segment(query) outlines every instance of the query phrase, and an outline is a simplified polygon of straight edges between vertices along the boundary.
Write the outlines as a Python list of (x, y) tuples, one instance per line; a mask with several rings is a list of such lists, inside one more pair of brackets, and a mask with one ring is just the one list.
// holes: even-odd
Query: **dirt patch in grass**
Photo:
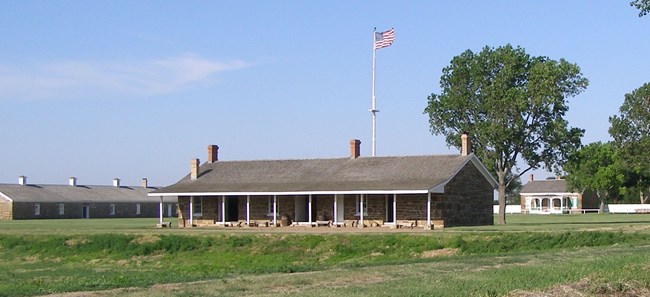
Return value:
[(141, 244), (152, 243), (158, 242), (160, 239), (160, 237), (156, 235), (148, 234), (145, 235), (136, 237), (136, 238), (131, 241), (131, 243)]
[(451, 256), (455, 255), (459, 253), (459, 249), (455, 248), (442, 248), (444, 249), (439, 249), (435, 250), (427, 251), (422, 252), (420, 255), (421, 258), (429, 258), (442, 257)]
[(84, 238), (73, 238), (65, 241), (64, 244), (67, 246), (74, 246), (80, 244), (84, 244), (88, 242), (88, 239)]
[(594, 296), (603, 297), (608, 296), (625, 297), (650, 296), (650, 290), (638, 284), (618, 283), (593, 284), (589, 279), (585, 278), (576, 283), (558, 285), (542, 291), (521, 291), (517, 290), (505, 296), (510, 297), (563, 297), (586, 296)]
[(124, 295), (139, 289), (135, 288), (120, 288), (116, 289), (99, 291), (92, 291), (72, 292), (56, 294), (42, 295), (49, 297), (94, 297), (113, 296), (117, 296)]
[(31, 264), (36, 263), (41, 261), (41, 259), (37, 256), (36, 255), (32, 255), (32, 256), (23, 257), (22, 259), (24, 263), (29, 263)]

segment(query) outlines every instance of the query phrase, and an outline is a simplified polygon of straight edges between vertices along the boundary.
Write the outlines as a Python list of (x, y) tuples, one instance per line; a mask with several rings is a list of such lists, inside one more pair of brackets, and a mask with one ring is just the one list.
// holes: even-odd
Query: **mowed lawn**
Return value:
[(430, 231), (417, 230), (321, 228), (235, 228), (155, 229), (156, 219), (117, 219), (0, 221), (0, 292), (0, 296), (28, 296), (77, 292), (75, 296), (258, 296), (286, 296), (298, 294), (318, 296), (536, 296), (542, 292), (548, 296), (639, 296), (650, 295), (650, 215), (507, 215), (508, 225), (453, 228)]
[[(140, 219), (94, 219), (30, 220), (0, 221), (0, 234), (93, 234), (100, 233), (161, 234), (203, 234), (224, 233), (300, 233), (308, 232), (321, 233), (357, 233), (359, 229), (341, 228), (272, 228), (202, 228), (187, 229), (178, 228), (177, 220), (169, 218), (164, 219), (172, 222), (172, 229), (160, 229), (154, 228), (158, 222), (158, 218), (142, 218)], [(578, 230), (635, 231), (650, 232), (650, 214), (595, 214), (552, 215), (533, 215), (507, 214), (507, 225), (496, 225), (497, 219), (495, 215), (495, 225), (489, 226), (457, 227), (434, 231), (433, 233), (476, 232), (506, 232), (510, 231), (519, 232), (525, 231), (536, 232), (553, 232)], [(385, 228), (366, 228), (362, 232), (373, 233), (383, 233), (392, 231)], [(418, 230), (404, 229), (399, 232), (422, 232)], [(431, 234), (431, 230), (425, 233)]]

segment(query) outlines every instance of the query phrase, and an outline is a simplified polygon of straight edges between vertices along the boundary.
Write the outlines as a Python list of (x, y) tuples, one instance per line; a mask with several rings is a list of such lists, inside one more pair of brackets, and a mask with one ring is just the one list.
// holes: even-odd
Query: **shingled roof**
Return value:
[(474, 155), (467, 156), (453, 155), (383, 157), (320, 159), (292, 160), (223, 161), (202, 164), (199, 169), (199, 177), (192, 181), (189, 174), (174, 185), (150, 192), (150, 196), (205, 194), (221, 195), (233, 195), (245, 193), (253, 194), (288, 193), (318, 193), (389, 192), (414, 192), (425, 193), (435, 188), (442, 187), (464, 166), (469, 162), (473, 163), (494, 186), (496, 182)]
[(58, 203), (70, 202), (159, 202), (159, 199), (154, 199), (146, 194), (156, 188), (101, 186), (92, 186), (80, 185), (76, 186), (62, 185), (45, 185), (29, 184), (25, 185), (13, 184), (0, 184), (0, 195), (15, 202), (60, 202)]
[(567, 185), (566, 180), (562, 179), (554, 179), (552, 180), (548, 180), (530, 181), (521, 189), (520, 193), (523, 194), (552, 193), (568, 193)]

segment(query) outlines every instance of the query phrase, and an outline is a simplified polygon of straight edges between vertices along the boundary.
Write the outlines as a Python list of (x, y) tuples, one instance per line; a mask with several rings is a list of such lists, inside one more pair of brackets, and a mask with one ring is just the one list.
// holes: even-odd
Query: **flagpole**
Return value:
[(376, 114), (379, 110), (376, 109), (375, 85), (376, 69), (376, 50), (375, 46), (376, 32), (376, 27), (373, 31), (372, 64), (372, 93), (371, 98), (372, 102), (372, 106), (371, 110), (369, 110), (372, 114), (372, 157), (376, 156)]

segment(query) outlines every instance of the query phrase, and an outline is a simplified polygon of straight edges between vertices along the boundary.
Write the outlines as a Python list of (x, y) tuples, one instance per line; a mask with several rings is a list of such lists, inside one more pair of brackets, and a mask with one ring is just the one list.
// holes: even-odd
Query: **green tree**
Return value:
[(610, 124), (609, 132), (614, 140), (614, 144), (620, 152), (621, 162), (627, 171), (632, 183), (628, 183), (627, 187), (640, 189), (639, 194), (641, 204), (646, 203), (650, 194), (650, 87), (650, 83), (647, 83), (639, 88), (625, 95), (624, 101), (619, 110), (619, 114), (609, 118)]
[(650, 0), (635, 0), (630, 2), (630, 5), (639, 9), (639, 17), (642, 17), (650, 13)]
[[(557, 61), (541, 56), (531, 57), (522, 47), (513, 48), (510, 44), (497, 48), (485, 47), (478, 54), (468, 50), (453, 58), (450, 65), (444, 68), (440, 81), (441, 94), (430, 94), (424, 113), (428, 114), (431, 133), (445, 135), (447, 145), (460, 147), (460, 135), (465, 131), (470, 132), (472, 148), (476, 155), (495, 175), (499, 183), (499, 224), (505, 224), (506, 193), (509, 186), (526, 172), (541, 166), (558, 172), (562, 162), (579, 146), (584, 130), (570, 127), (564, 117), (568, 107), (566, 98), (579, 94), (588, 86), (588, 80), (583, 77), (578, 66), (563, 59)], [(523, 167), (518, 167), (517, 160), (523, 161)]]
[(617, 193), (623, 182), (625, 177), (615, 147), (610, 143), (595, 142), (583, 147), (569, 157), (568, 161), (564, 164), (564, 170), (568, 173), (567, 180), (569, 190), (583, 192), (586, 190), (591, 190), (595, 192), (600, 202), (600, 206), (599, 213), (603, 213), (608, 198)]

